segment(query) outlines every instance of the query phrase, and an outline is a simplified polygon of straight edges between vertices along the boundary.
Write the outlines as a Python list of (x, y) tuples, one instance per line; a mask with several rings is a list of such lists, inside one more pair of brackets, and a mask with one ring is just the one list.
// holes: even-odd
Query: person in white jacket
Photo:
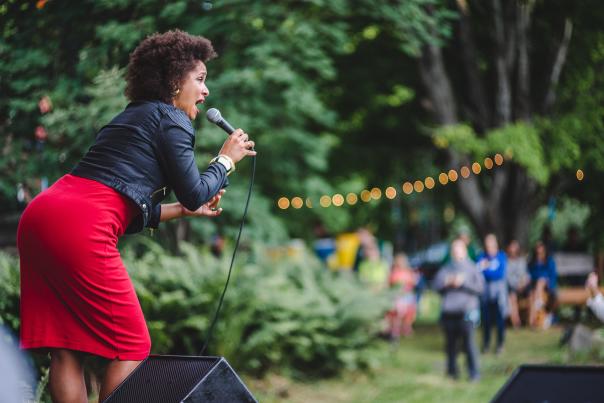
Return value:
[(585, 286), (589, 294), (589, 298), (587, 301), (587, 305), (592, 311), (595, 315), (600, 321), (604, 322), (604, 297), (600, 291), (598, 284), (598, 278), (596, 273), (591, 272), (588, 277)]

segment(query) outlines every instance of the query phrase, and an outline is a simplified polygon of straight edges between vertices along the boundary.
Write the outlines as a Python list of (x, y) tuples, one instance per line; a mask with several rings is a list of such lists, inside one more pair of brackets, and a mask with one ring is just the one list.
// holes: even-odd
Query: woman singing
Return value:
[[(234, 170), (236, 163), (246, 156), (255, 155), (254, 144), (242, 130), (238, 129), (228, 137), (216, 158), (200, 174), (194, 159), (194, 131), (191, 122), (198, 114), (197, 104), (203, 103), (208, 96), (206, 62), (216, 56), (211, 44), (207, 39), (177, 30), (150, 36), (141, 42), (131, 55), (128, 67), (126, 93), (131, 103), (99, 132), (93, 145), (74, 169), (33, 200), (24, 211), (19, 224), (18, 234), (21, 274), (21, 342), (23, 348), (50, 351), (51, 358), (49, 387), (54, 402), (88, 402), (82, 363), (83, 355), (90, 354), (110, 359), (99, 395), (101, 402), (150, 352), (150, 338), (140, 305), (117, 248), (118, 238), (125, 233), (139, 232), (145, 227), (156, 228), (159, 222), (186, 216), (217, 216), (222, 211), (216, 207), (227, 184), (227, 175)], [(172, 189), (179, 202), (168, 204), (160, 203)]]

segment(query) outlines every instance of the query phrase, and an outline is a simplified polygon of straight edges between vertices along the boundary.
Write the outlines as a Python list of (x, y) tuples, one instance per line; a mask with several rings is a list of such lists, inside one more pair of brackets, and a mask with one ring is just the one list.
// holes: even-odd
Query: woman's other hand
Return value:
[(202, 205), (198, 210), (192, 211), (187, 209), (181, 205), (182, 211), (182, 216), (203, 216), (214, 217), (220, 215), (223, 209), (218, 207), (221, 198), (226, 191), (222, 188), (219, 192), (206, 203)]
[(255, 156), (257, 152), (253, 150), (255, 143), (249, 139), (248, 135), (243, 130), (239, 128), (229, 135), (227, 139), (224, 143), (219, 153), (226, 155), (232, 159), (235, 164), (247, 156)]

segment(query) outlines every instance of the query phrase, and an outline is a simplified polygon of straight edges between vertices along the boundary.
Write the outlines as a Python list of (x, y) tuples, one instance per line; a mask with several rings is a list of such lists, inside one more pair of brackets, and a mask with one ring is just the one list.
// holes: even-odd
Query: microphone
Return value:
[(229, 134), (233, 133), (235, 130), (231, 124), (223, 118), (219, 110), (215, 108), (211, 108), (206, 112), (206, 116), (209, 121), (215, 124)]

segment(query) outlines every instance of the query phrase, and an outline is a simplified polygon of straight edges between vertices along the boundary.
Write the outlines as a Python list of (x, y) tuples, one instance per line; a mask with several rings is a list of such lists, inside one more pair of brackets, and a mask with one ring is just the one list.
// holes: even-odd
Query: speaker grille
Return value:
[(220, 359), (219, 357), (191, 357), (169, 356), (149, 356), (130, 376), (105, 402), (109, 403), (128, 403), (135, 402), (162, 403), (181, 402), (187, 395), (202, 379)]
[(541, 365), (521, 365), (493, 399), (491, 403), (545, 402), (554, 403), (585, 403), (604, 402), (604, 389), (600, 386), (604, 385), (604, 366), (573, 366)]

